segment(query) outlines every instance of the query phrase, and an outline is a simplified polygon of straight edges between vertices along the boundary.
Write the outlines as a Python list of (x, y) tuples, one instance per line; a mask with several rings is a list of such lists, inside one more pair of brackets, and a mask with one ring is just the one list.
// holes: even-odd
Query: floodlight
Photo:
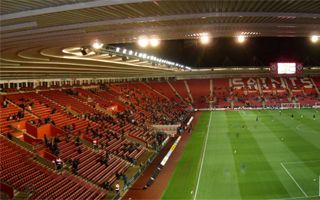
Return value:
[(237, 42), (240, 43), (244, 43), (246, 39), (247, 38), (243, 35), (239, 35), (238, 37), (237, 35)]
[(151, 38), (149, 41), (151, 46), (154, 47), (155, 47), (159, 46), (160, 42), (161, 41), (157, 38)]
[(319, 36), (315, 35), (312, 35), (310, 38), (311, 42), (313, 43), (317, 43), (319, 40)]
[(148, 38), (144, 37), (142, 37), (138, 39), (138, 45), (143, 48), (147, 47), (149, 45), (149, 41)]
[(94, 49), (101, 49), (103, 45), (103, 44), (97, 41), (95, 41), (92, 46)]
[(208, 34), (201, 34), (200, 38), (199, 39), (201, 44), (206, 45), (210, 43), (210, 39)]

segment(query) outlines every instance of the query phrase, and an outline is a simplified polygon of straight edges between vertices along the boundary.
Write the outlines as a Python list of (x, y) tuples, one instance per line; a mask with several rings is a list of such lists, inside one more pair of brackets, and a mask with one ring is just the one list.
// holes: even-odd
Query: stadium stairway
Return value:
[(192, 95), (187, 81), (185, 80), (184, 79), (184, 84), (188, 93), (188, 95), (192, 104), (194, 103), (194, 100)]
[(177, 90), (173, 85), (174, 84), (169, 83), (171, 82), (167, 80), (168, 81), (166, 81), (172, 90), (173, 90), (176, 95), (177, 96), (182, 100), (180, 101), (186, 102), (184, 103), (190, 104), (188, 100), (187, 102), (186, 99), (185, 99), (181, 96)]
[(169, 84), (167, 81), (163, 82), (153, 81), (148, 82), (146, 83), (155, 90), (168, 98), (169, 100), (174, 101), (181, 102), (181, 97), (179, 97)]
[[(39, 199), (50, 198), (63, 199), (70, 195), (74, 195), (74, 197), (85, 198), (91, 196), (98, 199), (106, 195), (107, 191), (100, 189), (66, 173), (59, 175), (37, 163), (32, 160), (33, 154), (16, 145), (2, 136), (0, 136), (0, 149), (2, 153), (0, 155), (0, 160), (2, 171), (0, 175), (1, 180), (11, 185), (19, 191), (26, 191), (31, 194), (29, 199)], [(86, 194), (82, 194), (83, 191), (87, 191)]]
[(198, 80), (190, 80), (186, 81), (191, 95), (193, 98), (194, 107), (197, 108), (209, 108), (210, 106), (209, 104), (211, 92), (210, 90), (211, 84), (209, 83), (213, 82), (208, 79), (200, 79)]

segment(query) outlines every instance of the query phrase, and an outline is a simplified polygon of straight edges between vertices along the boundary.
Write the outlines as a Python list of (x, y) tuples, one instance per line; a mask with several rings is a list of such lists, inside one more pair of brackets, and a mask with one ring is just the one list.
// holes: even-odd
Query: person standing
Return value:
[(118, 195), (120, 192), (120, 186), (118, 182), (115, 186), (115, 190)]

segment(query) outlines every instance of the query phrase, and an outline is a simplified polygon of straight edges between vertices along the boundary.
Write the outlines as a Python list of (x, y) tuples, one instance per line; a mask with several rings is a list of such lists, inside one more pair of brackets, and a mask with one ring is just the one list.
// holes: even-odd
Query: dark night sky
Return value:
[(160, 46), (157, 48), (140, 49), (136, 44), (125, 44), (121, 46), (134, 50), (157, 56), (175, 62), (193, 67), (198, 67), (202, 68), (226, 66), (269, 66), (270, 63), (280, 61), (285, 62), (301, 62), (305, 66), (320, 66), (320, 47), (319, 42), (316, 44), (312, 44), (309, 40), (309, 38), (277, 38), (249, 38), (245, 44), (239, 44), (235, 42), (234, 38), (218, 38), (212, 39), (210, 44), (206, 46), (199, 45), (197, 40), (182, 40), (162, 41)]

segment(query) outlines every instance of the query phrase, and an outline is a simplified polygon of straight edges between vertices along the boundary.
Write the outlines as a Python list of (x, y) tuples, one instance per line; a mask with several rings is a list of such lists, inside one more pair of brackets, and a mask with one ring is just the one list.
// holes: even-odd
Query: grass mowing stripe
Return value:
[[(288, 196), (279, 194), (278, 198), (285, 198), (299, 196), (301, 195), (301, 191), (297, 189), (297, 187), (280, 165), (281, 162), (288, 160), (299, 160), (299, 158), (277, 137), (273, 131), (260, 120), (256, 121), (256, 117), (258, 116), (263, 119), (264, 117), (263, 112), (257, 111), (247, 111), (245, 117), (244, 115), (247, 128), (252, 132), (252, 135), (256, 141), (260, 148), (266, 159), (281, 182), (286, 189), (289, 194)], [(239, 112), (242, 114), (244, 112)]]
[[(319, 148), (318, 119), (309, 121), (313, 110), (296, 110), (282, 111), (282, 117), (279, 111), (213, 111), (212, 116), (212, 123), (210, 128), (215, 134), (207, 133), (210, 113), (202, 113), (200, 118), (186, 146), (171, 180), (162, 198), (167, 199), (193, 199), (192, 191), (196, 186), (201, 158), (203, 157), (201, 176), (196, 199), (274, 199), (279, 200), (310, 199), (318, 196), (318, 179), (320, 171), (319, 158), (320, 152)], [(281, 163), (309, 197), (303, 196), (301, 192), (283, 167)], [(205, 142), (207, 140), (205, 155), (202, 155)], [(257, 113), (261, 117), (259, 122), (255, 122)], [(295, 119), (291, 119), (290, 113), (294, 111)], [(236, 137), (236, 131), (240, 131), (240, 138)], [(241, 167), (243, 162), (246, 167)], [(242, 128), (243, 123), (247, 126)], [(299, 124), (299, 129), (295, 127)], [(301, 113), (304, 117), (300, 118)]]
[[(292, 152), (296, 154), (298, 158), (302, 161), (319, 160), (319, 153), (320, 155), (319, 147), (314, 146), (314, 144), (313, 144), (308, 141), (302, 136), (298, 133), (300, 132), (294, 128), (293, 128), (292, 124), (296, 123), (290, 119), (292, 117), (284, 116), (279, 117), (276, 113), (268, 111), (266, 111), (264, 119), (261, 121), (265, 124), (274, 132), (272, 133), (277, 133), (276, 136), (281, 140), (289, 147)], [(307, 162), (304, 164), (311, 167), (309, 168), (315, 172), (313, 173), (317, 173), (317, 172), (311, 165), (311, 163)], [(276, 122), (271, 120), (269, 119), (277, 119)]]
[(199, 185), (197, 199), (219, 199), (228, 200), (241, 199), (233, 155), (233, 151), (227, 134), (228, 132), (226, 128), (226, 117), (225, 112), (218, 112), (214, 111), (212, 114), (212, 121), (209, 134), (207, 143), (206, 154), (203, 165), (201, 179)]
[(284, 163), (280, 163), (282, 167), (286, 172), (289, 176), (294, 182), (300, 190), (304, 195), (305, 197), (309, 197), (308, 196), (305, 192), (297, 182), (291, 174), (283, 164)]
[[(294, 109), (292, 111), (296, 117), (293, 119), (297, 121), (297, 123), (303, 122), (304, 125), (308, 128), (313, 130), (313, 132), (318, 133), (320, 133), (320, 126), (314, 126), (315, 124), (315, 122), (319, 122), (319, 116), (318, 118), (316, 117), (314, 121), (313, 117), (314, 113), (317, 117), (317, 112), (313, 109)], [(302, 115), (302, 119), (301, 117)]]
[(193, 198), (193, 194), (190, 193), (195, 187), (199, 163), (203, 142), (205, 138), (206, 130), (208, 123), (210, 112), (203, 112), (200, 116), (197, 123), (194, 128), (190, 137), (184, 149), (184, 151), (179, 160), (177, 166), (169, 183), (167, 187), (162, 196), (162, 199), (184, 199), (184, 200)]
[(207, 130), (206, 137), (204, 141), (204, 148), (202, 152), (201, 162), (200, 166), (200, 170), (197, 181), (194, 197), (193, 199), (196, 199), (198, 191), (198, 188), (201, 176), (203, 164), (204, 159), (206, 151), (206, 149), (208, 138), (211, 122), (212, 116), (212, 112), (210, 112), (210, 116), (208, 125)]
[(227, 118), (229, 130), (232, 134), (229, 134), (231, 143), (234, 149), (234, 154), (235, 162), (237, 166), (238, 170), (237, 171), (240, 191), (242, 198), (256, 198), (258, 199), (262, 197), (267, 198), (276, 198), (285, 196), (289, 196), (288, 192), (273, 170), (253, 136), (251, 131), (245, 126), (245, 122), (247, 119), (243, 118), (238, 111), (234, 111), (230, 112), (226, 112), (228, 117)]
[[(314, 195), (316, 191), (316, 185), (314, 180), (320, 172), (320, 167), (318, 164), (319, 156), (320, 152), (314, 145), (309, 142), (311, 139), (307, 137), (314, 137), (314, 134), (307, 134), (301, 130), (297, 130), (294, 128), (297, 124), (297, 122), (291, 118), (291, 111), (285, 111), (280, 115), (278, 111), (262, 111), (258, 114), (261, 116), (261, 125), (269, 127), (271, 133), (289, 149), (291, 153), (286, 153), (282, 151), (279, 151), (279, 158), (282, 158), (281, 162), (285, 165), (287, 169), (297, 181), (306, 193), (310, 196)], [(292, 184), (291, 184), (286, 181), (283, 181), (286, 187), (292, 188)], [(305, 114), (305, 110), (300, 110), (300, 114)], [(316, 126), (316, 121), (311, 120), (314, 122), (313, 126)], [(301, 131), (302, 134), (297, 133)], [(289, 189), (290, 193), (293, 192)], [(293, 183), (290, 178), (289, 180)], [(293, 153), (294, 155), (290, 154)]]

